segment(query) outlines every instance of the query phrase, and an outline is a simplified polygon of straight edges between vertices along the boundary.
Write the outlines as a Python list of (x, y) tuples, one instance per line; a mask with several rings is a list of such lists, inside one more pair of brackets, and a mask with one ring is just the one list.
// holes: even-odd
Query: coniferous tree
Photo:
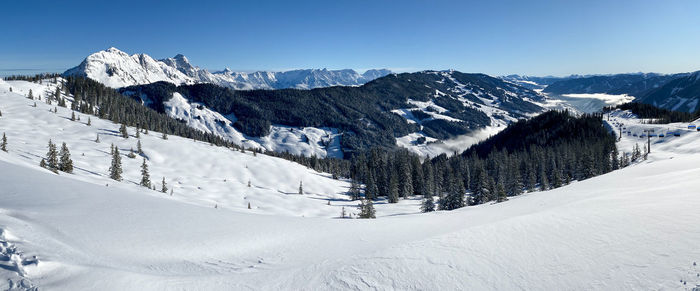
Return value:
[(168, 138), (167, 134), (164, 132), (162, 134), (162, 138), (163, 140), (167, 140)]
[(164, 177), (163, 176), (161, 188), (161, 192), (166, 193), (168, 189), (166, 185), (166, 182)]
[(45, 168), (47, 167), (46, 162), (44, 158), (42, 158), (39, 165), (41, 166), (39, 167)]
[(138, 140), (137, 143), (137, 152), (142, 155), (143, 153), (142, 146), (140, 140)]
[(360, 192), (361, 194), (360, 187), (356, 181), (354, 180), (351, 181), (351, 186), (349, 192), (349, 194), (352, 200), (356, 200), (360, 198)]
[(141, 172), (142, 176), (140, 184), (141, 186), (149, 188), (151, 187), (150, 175), (148, 170), (148, 166), (145, 158), (143, 158), (143, 162), (141, 168)]
[(138, 140), (140, 137), (140, 131), (138, 127), (138, 125), (135, 130), (135, 136)]
[(112, 153), (112, 158), (111, 165), (109, 170), (110, 174), (110, 178), (117, 181), (121, 181), (122, 179), (122, 175), (121, 177), (122, 172), (121, 159), (120, 154), (118, 148), (112, 145), (113, 148)]
[(46, 160), (46, 165), (48, 169), (54, 172), (58, 172), (58, 153), (55, 144), (54, 145), (50, 139), (48, 146), (48, 150)]
[(96, 133), (96, 138), (95, 142), (98, 143), (100, 143), (99, 132), (97, 135)]
[(507, 194), (506, 196), (505, 186), (502, 184), (504, 183), (497, 183), (496, 190), (497, 203), (498, 202), (502, 202), (507, 200)]
[(2, 140), (0, 142), (0, 150), (7, 152), (7, 138), (5, 134), (6, 133), (3, 133)]
[(29, 99), (34, 99), (33, 93), (32, 89), (29, 89), (28, 96)]
[(87, 126), (91, 126), (91, 121), (90, 117), (88, 117)]
[(362, 199), (360, 204), (358, 206), (360, 213), (358, 216), (359, 218), (370, 219), (376, 218), (374, 209), (373, 204), (371, 199)]
[(75, 113), (73, 110), (71, 117), (70, 121), (71, 120), (72, 121), (76, 121), (76, 118)]
[(431, 212), (435, 210), (435, 204), (433, 200), (433, 198), (431, 194), (427, 194), (429, 195), (424, 195), (424, 197), (423, 201), (421, 205), (421, 211), (425, 213), (426, 212)]
[(59, 165), (59, 170), (68, 173), (72, 173), (73, 171), (73, 163), (71, 159), (69, 150), (65, 142), (64, 143), (63, 141), (61, 150), (59, 154), (60, 158)]
[(303, 189), (303, 183), (301, 180), (299, 186), (298, 194), (304, 194)]
[(119, 131), (121, 135), (123, 138), (127, 138), (129, 137), (127, 129), (125, 124), (122, 124), (120, 127)]
[(390, 175), (389, 179), (388, 192), (388, 202), (391, 203), (397, 203), (399, 198), (399, 194), (398, 183), (396, 175), (393, 171)]

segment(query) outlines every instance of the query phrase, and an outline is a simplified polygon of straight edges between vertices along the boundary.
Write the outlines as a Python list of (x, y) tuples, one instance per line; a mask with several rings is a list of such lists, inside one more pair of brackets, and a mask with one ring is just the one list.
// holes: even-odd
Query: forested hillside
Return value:
[[(134, 97), (159, 112), (165, 111), (163, 103), (170, 99), (175, 92), (182, 94), (191, 102), (195, 102), (226, 116), (232, 116), (233, 127), (249, 136), (257, 137), (267, 135), (272, 124), (305, 127), (325, 127), (338, 128), (343, 133), (342, 146), (346, 152), (354, 153), (374, 147), (395, 148), (396, 138), (416, 132), (435, 139), (445, 139), (465, 134), (492, 124), (494, 119), (501, 119), (510, 122), (543, 110), (533, 101), (541, 101), (542, 96), (531, 90), (481, 74), (468, 74), (457, 72), (428, 72), (393, 74), (377, 79), (359, 87), (333, 87), (308, 90), (297, 90), (293, 89), (236, 91), (210, 84), (200, 84), (176, 86), (165, 82), (122, 88), (120, 92)], [(410, 118), (395, 111), (411, 112)]]

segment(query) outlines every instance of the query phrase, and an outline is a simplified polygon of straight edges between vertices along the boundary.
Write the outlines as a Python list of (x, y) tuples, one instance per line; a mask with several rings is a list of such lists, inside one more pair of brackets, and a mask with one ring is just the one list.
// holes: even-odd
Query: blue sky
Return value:
[(229, 67), (236, 70), (280, 70), (296, 68), (362, 69), (371, 68), (388, 68), (399, 71), (413, 71), (427, 69), (454, 69), (466, 72), (481, 72), (494, 75), (510, 74), (549, 75), (637, 72), (680, 72), (700, 70), (700, 1), (596, 1), (244, 1), (199, 1), (4, 1), (1, 21), (3, 29), (0, 45), (0, 71), (23, 69), (61, 71), (78, 64), (90, 53), (113, 46), (130, 53), (146, 53), (156, 58), (170, 57), (182, 52), (195, 65), (214, 70)]

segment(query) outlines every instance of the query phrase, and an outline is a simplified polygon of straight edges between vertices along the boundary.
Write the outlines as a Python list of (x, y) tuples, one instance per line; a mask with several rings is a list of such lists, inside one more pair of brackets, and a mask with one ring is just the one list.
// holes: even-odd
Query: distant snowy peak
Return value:
[(78, 66), (68, 70), (63, 74), (67, 76), (74, 75), (85, 76), (100, 82), (107, 86), (115, 88), (141, 84), (147, 84), (161, 81), (165, 81), (177, 84), (181, 84), (185, 83), (189, 84), (197, 82), (176, 68), (161, 61), (156, 60), (145, 54), (138, 54), (130, 55), (115, 48), (109, 48), (109, 49), (91, 54)]
[(350, 69), (339, 70), (317, 69), (307, 69), (278, 72), (260, 71), (251, 73), (239, 72), (235, 72), (227, 68), (223, 71), (214, 73), (215, 75), (219, 76), (222, 82), (217, 84), (237, 89), (281, 89), (286, 88), (309, 89), (333, 86), (358, 86), (380, 77), (388, 75), (392, 72), (386, 69), (376, 70), (369, 70), (362, 74)]
[(385, 69), (375, 69), (369, 70), (362, 74), (350, 69), (340, 70), (312, 69), (277, 72), (260, 71), (251, 73), (233, 71), (227, 68), (223, 71), (213, 73), (192, 65), (184, 55), (179, 54), (174, 57), (160, 60), (156, 60), (145, 54), (138, 54), (130, 55), (113, 47), (106, 50), (94, 53), (89, 56), (78, 66), (67, 70), (63, 75), (67, 76), (76, 75), (89, 77), (110, 87), (117, 88), (135, 85), (140, 85), (163, 81), (175, 84), (211, 83), (239, 90), (296, 88), (301, 89), (308, 89), (332, 86), (357, 86), (392, 73)]

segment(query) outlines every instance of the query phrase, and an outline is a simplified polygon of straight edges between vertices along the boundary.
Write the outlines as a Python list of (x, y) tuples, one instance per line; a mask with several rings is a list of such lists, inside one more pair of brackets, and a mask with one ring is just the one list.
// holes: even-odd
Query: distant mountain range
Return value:
[(391, 71), (384, 69), (377, 69), (369, 70), (361, 74), (351, 69), (339, 70), (315, 69), (296, 70), (280, 72), (262, 71), (249, 73), (245, 72), (235, 72), (229, 69), (212, 73), (207, 70), (193, 66), (184, 55), (179, 54), (172, 58), (157, 60), (145, 54), (138, 54), (130, 55), (113, 47), (106, 50), (97, 52), (90, 55), (79, 65), (64, 72), (64, 76), (78, 75), (88, 77), (112, 88), (119, 88), (128, 86), (148, 84), (163, 81), (179, 85), (183, 84), (210, 83), (238, 90), (295, 88), (300, 89), (308, 89), (333, 86), (357, 86), (380, 77), (388, 75)]
[(601, 75), (592, 75), (584, 76), (574, 75), (566, 77), (537, 77), (513, 75), (500, 77), (504, 80), (534, 89), (541, 89), (543, 93), (551, 95), (603, 93), (607, 94), (620, 95), (624, 94), (635, 97), (635, 101), (654, 105), (663, 108), (677, 111), (694, 112), (700, 110), (700, 75), (700, 71), (693, 73), (664, 74), (652, 73), (644, 73)]

